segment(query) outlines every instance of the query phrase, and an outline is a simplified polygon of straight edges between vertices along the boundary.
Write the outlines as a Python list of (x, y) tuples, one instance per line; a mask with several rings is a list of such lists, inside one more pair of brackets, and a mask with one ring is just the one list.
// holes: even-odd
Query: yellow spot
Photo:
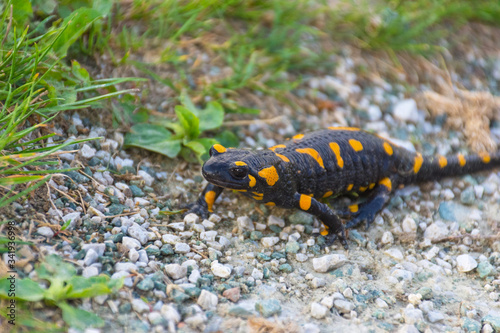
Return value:
[(263, 200), (263, 197), (258, 196), (254, 196), (252, 197), (256, 200)]
[(423, 163), (423, 158), (421, 154), (419, 153), (417, 153), (414, 159), (414, 167), (413, 169), (415, 174), (417, 174), (419, 171)]
[(252, 192), (254, 195), (259, 196), (263, 196), (264, 194), (263, 193), (253, 192)]
[(387, 142), (384, 142), (383, 146), (386, 153), (390, 156), (394, 155), (393, 154), (393, 149), (391, 145)]
[(371, 183), (369, 186), (369, 188), (370, 190), (374, 188), (376, 184), (375, 183)]
[(362, 151), (363, 149), (363, 147), (360, 141), (354, 139), (350, 139), (349, 142), (349, 143), (356, 152)]
[(478, 153), (478, 154), (482, 160), (484, 164), (485, 163), (489, 163), (491, 160), (491, 159), (490, 155), (486, 152), (482, 152)]
[(340, 130), (353, 131), (357, 131), (361, 130), (359, 128), (349, 127), (328, 127), (328, 129), (333, 130)]
[(301, 194), (300, 198), (299, 203), (300, 208), (305, 211), (309, 210), (309, 209), (311, 205), (311, 200), (312, 200), (310, 196), (305, 195)]
[(326, 192), (323, 196), (323, 198), (326, 198), (331, 196), (332, 194), (333, 196), (333, 191), (330, 191)]
[(459, 164), (461, 167), (465, 166), (466, 162), (466, 160), (463, 154), (458, 154), (457, 156)]
[(245, 162), (241, 161), (237, 161), (236, 160), (235, 165), (239, 166), (243, 166), (247, 165)]
[(215, 199), (216, 195), (215, 191), (207, 191), (205, 194), (204, 198), (206, 203), (207, 203), (208, 210), (209, 212), (213, 212), (213, 206)]
[(320, 155), (315, 149), (309, 148), (299, 148), (301, 149), (296, 149), (297, 152), (307, 154), (314, 158), (322, 168), (324, 168), (324, 164), (322, 159)]
[(337, 163), (337, 165), (341, 168), (343, 168), (344, 164), (344, 162), (342, 158), (340, 153), (340, 149), (339, 145), (335, 142), (330, 142), (329, 144), (331, 149), (334, 153), (336, 157)]
[(304, 134), (298, 134), (294, 136), (293, 135), (292, 139), (299, 140), (303, 138), (304, 136)]
[(327, 236), (329, 233), (329, 232), (326, 226), (325, 225), (325, 229), (321, 230), (320, 234), (323, 236)]
[(366, 191), (368, 187), (360, 187), (359, 190), (361, 192), (365, 192)]
[(279, 145), (276, 145), (272, 147), (268, 148), (274, 152), (276, 149), (281, 148), (286, 148), (286, 145), (282, 144), (277, 144)]
[(227, 149), (221, 145), (219, 144), (215, 144), (214, 146), (213, 144), (213, 148), (219, 153), (223, 153), (226, 152)]
[(353, 184), (349, 184), (347, 188), (347, 191), (351, 191), (352, 190), (354, 185)]
[(390, 190), (388, 191), (392, 191), (392, 184), (391, 180), (387, 177), (379, 181), (379, 184), (384, 186)]
[(348, 206), (350, 212), (355, 213), (359, 210), (358, 204), (355, 204)]
[(447, 157), (441, 156), (440, 156), (438, 161), (440, 168), (444, 168), (447, 164), (448, 162), (446, 158)]
[(245, 189), (235, 189), (235, 191), (242, 192), (247, 192), (247, 190)]
[(290, 162), (289, 158), (281, 154), (275, 153), (276, 155), (277, 156), (283, 160), (285, 162)]
[(259, 171), (258, 175), (266, 180), (266, 181), (269, 186), (273, 186), (279, 179), (279, 176), (275, 167), (274, 166), (270, 166), (272, 167), (265, 168), (260, 171)]
[(267, 206), (275, 206), (277, 205), (273, 202), (268, 202), (264, 204)]
[(256, 181), (255, 177), (251, 176), (253, 175), (248, 175), (249, 179), (250, 179), (249, 184), (250, 187), (254, 187), (256, 185)]

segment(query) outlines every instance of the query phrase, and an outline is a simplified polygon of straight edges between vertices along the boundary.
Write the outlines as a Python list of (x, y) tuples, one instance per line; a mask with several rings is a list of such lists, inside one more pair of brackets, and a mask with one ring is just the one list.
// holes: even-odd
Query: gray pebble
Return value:
[(200, 296), (198, 297), (197, 304), (202, 308), (205, 310), (213, 310), (217, 307), (218, 301), (218, 296), (215, 294), (208, 291), (204, 289), (203, 291), (202, 289)]
[(334, 302), (334, 306), (340, 313), (345, 314), (350, 314), (351, 311), (355, 308), (354, 304), (349, 301), (344, 300), (340, 299), (336, 299)]
[(93, 249), (99, 256), (103, 256), (106, 248), (106, 245), (102, 243), (92, 243), (90, 244), (86, 244), (82, 245), (82, 250), (88, 251), (89, 249)]
[(314, 303), (311, 303), (311, 315), (312, 317), (317, 319), (321, 319), (325, 317), (329, 311), (328, 308), (321, 304), (316, 302), (312, 302)]
[(90, 267), (85, 267), (82, 272), (82, 277), (87, 278), (99, 275), (99, 271), (97, 267), (93, 266), (88, 266)]
[(165, 265), (165, 270), (168, 276), (169, 276), (175, 280), (180, 279), (186, 277), (187, 273), (187, 267), (179, 265), (180, 264), (169, 264)]
[(141, 243), (136, 239), (129, 237), (124, 236), (122, 240), (122, 242), (123, 246), (130, 250), (130, 249), (134, 249), (136, 250), (141, 248)]
[(53, 231), (50, 227), (44, 226), (45, 227), (40, 227), (37, 229), (37, 233), (48, 238), (52, 238), (54, 236), (54, 232)]
[(175, 246), (174, 250), (177, 254), (178, 253), (184, 254), (190, 252), (190, 246), (186, 243), (176, 243)]
[(97, 150), (84, 143), (80, 151), (81, 156), (86, 159), (90, 159), (95, 156)]
[(478, 265), (476, 260), (471, 256), (467, 254), (461, 254), (463, 255), (459, 255), (456, 259), (457, 263), (457, 268), (459, 272), (468, 272), (474, 270)]
[(254, 231), (255, 229), (255, 227), (251, 219), (247, 216), (241, 216), (237, 218), (237, 223), (240, 229), (241, 230), (245, 230)]
[(403, 317), (405, 321), (406, 324), (411, 324), (409, 325), (415, 324), (420, 321), (423, 320), (423, 312), (419, 309), (409, 308), (405, 308), (404, 312), (403, 313)]
[(89, 249), (86, 254), (84, 260), (84, 264), (85, 266), (89, 266), (96, 262), (99, 256), (95, 250), (91, 249)]
[(331, 254), (318, 258), (314, 258), (312, 262), (313, 262), (313, 268), (316, 272), (325, 273), (334, 268), (337, 268), (341, 266), (348, 261), (344, 254)]
[(150, 308), (148, 304), (143, 301), (143, 300), (139, 298), (137, 299), (133, 299), (131, 303), (133, 310), (139, 313), (149, 312)]

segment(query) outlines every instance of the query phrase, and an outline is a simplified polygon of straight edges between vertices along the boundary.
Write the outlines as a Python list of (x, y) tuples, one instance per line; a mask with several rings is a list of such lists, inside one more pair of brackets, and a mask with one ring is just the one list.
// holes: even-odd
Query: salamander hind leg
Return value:
[(294, 196), (294, 206), (301, 210), (314, 215), (325, 225), (328, 234), (324, 235), (327, 239), (326, 246), (332, 245), (336, 239), (339, 239), (344, 248), (348, 249), (347, 239), (344, 226), (338, 216), (326, 205), (307, 195), (296, 193)]
[(366, 224), (366, 228), (368, 228), (375, 218), (378, 213), (382, 210), (385, 205), (389, 200), (393, 185), (395, 181), (388, 178), (383, 178), (374, 189), (367, 201), (358, 205), (352, 205), (347, 209), (355, 216), (346, 224), (346, 228), (352, 228), (356, 226), (364, 220)]

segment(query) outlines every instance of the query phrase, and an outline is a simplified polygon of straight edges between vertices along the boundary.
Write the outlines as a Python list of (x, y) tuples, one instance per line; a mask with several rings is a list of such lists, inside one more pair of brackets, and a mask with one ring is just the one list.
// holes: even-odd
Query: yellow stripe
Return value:
[(357, 131), (361, 130), (359, 128), (349, 127), (328, 127), (328, 129), (333, 130), (340, 130), (353, 131)]
[(240, 166), (246, 166), (247, 164), (245, 162), (241, 161), (237, 161), (236, 160), (235, 165)]
[(268, 202), (264, 205), (269, 206), (275, 206), (277, 205), (273, 202)]
[(370, 190), (374, 188), (376, 184), (375, 183), (371, 183), (369, 186), (369, 188)]
[(300, 153), (307, 154), (314, 158), (322, 168), (324, 168), (324, 164), (322, 159), (320, 155), (315, 149), (311, 148), (301, 148), (295, 150)]
[(301, 194), (299, 201), (299, 205), (301, 209), (305, 211), (309, 210), (309, 209), (311, 205), (311, 200), (312, 200), (310, 196), (305, 195)]
[(354, 204), (349, 206), (348, 207), (350, 212), (355, 213), (359, 210), (359, 208), (358, 204)]
[(419, 171), (423, 163), (423, 158), (421, 154), (419, 153), (417, 153), (414, 159), (414, 172), (416, 175)]
[(290, 162), (289, 158), (284, 155), (276, 153), (275, 154), (275, 155), (282, 159), (284, 162)]
[(457, 155), (459, 164), (461, 167), (465, 166), (466, 162), (466, 160), (464, 156), (465, 155), (459, 154)]
[(335, 142), (330, 142), (329, 144), (331, 149), (334, 153), (336, 157), (338, 166), (341, 168), (343, 168), (344, 164), (344, 162), (342, 158), (340, 153), (340, 149), (339, 145)]
[(256, 185), (256, 181), (255, 177), (251, 176), (253, 175), (248, 175), (249, 181), (249, 185), (250, 187), (254, 187)]
[(366, 191), (368, 187), (360, 187), (359, 190), (361, 192), (365, 192)]
[(294, 136), (293, 135), (292, 139), (299, 140), (303, 138), (304, 136), (304, 134), (298, 134)]
[(352, 190), (354, 185), (353, 184), (349, 184), (347, 188), (347, 191), (351, 191)]
[(226, 152), (227, 149), (221, 145), (219, 144), (215, 144), (214, 146), (213, 144), (213, 148), (219, 153), (223, 153)]
[(323, 196), (323, 198), (326, 198), (332, 195), (333, 193), (333, 191), (330, 191), (326, 192)]
[(213, 212), (213, 206), (215, 199), (216, 195), (215, 191), (207, 191), (205, 194), (204, 198), (206, 203), (207, 203), (208, 210), (209, 212)]
[(383, 146), (386, 153), (390, 156), (394, 155), (393, 154), (393, 149), (391, 145), (387, 142), (384, 142)]
[(440, 168), (444, 168), (447, 164), (448, 162), (446, 158), (447, 157), (441, 156), (440, 156), (438, 161)]
[(286, 145), (282, 144), (277, 144), (279, 145), (276, 145), (272, 147), (268, 148), (274, 152), (276, 149), (281, 148), (286, 148)]
[(491, 160), (491, 159), (490, 155), (486, 152), (482, 152), (478, 153), (478, 154), (482, 160), (484, 164), (485, 163), (489, 163)]
[(385, 186), (390, 191), (392, 191), (392, 184), (391, 180), (387, 177), (379, 181), (379, 184)]
[(349, 142), (349, 143), (353, 149), (357, 152), (361, 151), (363, 150), (363, 146), (360, 141), (354, 139), (350, 139)]

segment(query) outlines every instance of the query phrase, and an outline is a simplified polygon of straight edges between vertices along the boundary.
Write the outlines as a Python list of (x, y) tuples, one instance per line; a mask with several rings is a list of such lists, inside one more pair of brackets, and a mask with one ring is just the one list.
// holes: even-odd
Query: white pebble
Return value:
[(221, 264), (216, 260), (212, 262), (211, 266), (211, 270), (214, 275), (222, 278), (226, 278), (230, 276), (231, 272), (232, 271), (230, 267)]
[(334, 268), (336, 268), (342, 266), (347, 260), (346, 256), (343, 254), (331, 254), (318, 258), (314, 258), (312, 262), (313, 262), (313, 268), (316, 272), (325, 273), (330, 270)]
[(477, 261), (471, 256), (467, 254), (463, 254), (458, 256), (456, 260), (457, 262), (457, 268), (459, 272), (467, 272), (471, 271), (477, 267)]
[(328, 308), (321, 304), (316, 302), (312, 302), (314, 303), (311, 303), (311, 315), (312, 317), (317, 319), (321, 319), (325, 317), (329, 311)]

